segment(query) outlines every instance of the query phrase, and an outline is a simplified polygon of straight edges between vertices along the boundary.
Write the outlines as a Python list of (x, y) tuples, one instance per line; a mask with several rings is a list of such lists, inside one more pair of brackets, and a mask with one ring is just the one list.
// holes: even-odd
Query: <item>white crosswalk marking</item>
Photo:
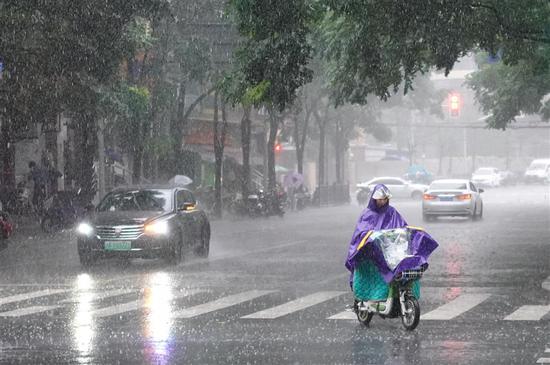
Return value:
[(228, 296), (203, 304), (183, 309), (174, 313), (173, 318), (192, 318), (200, 315), (229, 307), (275, 292), (271, 290), (254, 290)]
[(338, 313), (328, 318), (328, 319), (343, 320), (357, 320), (357, 316), (355, 312), (351, 311), (344, 311), (339, 313)]
[[(146, 306), (145, 300), (141, 299), (123, 303), (101, 308), (91, 312), (91, 315), (97, 318), (102, 318), (121, 314), (127, 312), (134, 311)], [(203, 290), (194, 289), (183, 292), (175, 293), (170, 296), (170, 300), (172, 300), (197, 294), (205, 291)]]
[(37, 291), (21, 294), (0, 298), (0, 305), (32, 299), (40, 297), (48, 296), (56, 294), (64, 293), (70, 291), (67, 289), (48, 289), (44, 290)]
[(33, 307), (28, 307), (4, 312), (0, 312), (0, 317), (18, 317), (45, 312), (54, 309), (61, 308), (61, 306), (31, 306)]
[(340, 291), (326, 291), (312, 294), (289, 302), (284, 304), (261, 311), (242, 317), (240, 318), (255, 319), (275, 319), (289, 314), (321, 303), (339, 296), (345, 293)]
[(537, 360), (537, 364), (550, 364), (550, 358), (540, 358)]
[(73, 297), (60, 301), (60, 303), (75, 303), (81, 301), (81, 295), (86, 295), (86, 296), (90, 295), (92, 300), (96, 301), (100, 301), (104, 299), (121, 295), (129, 294), (135, 292), (135, 290), (127, 289), (118, 289), (102, 292), (75, 292)]
[(521, 307), (517, 310), (511, 314), (504, 318), (505, 320), (518, 321), (535, 321), (539, 320), (547, 314), (550, 313), (550, 305), (526, 305)]
[(471, 309), (478, 305), (489, 298), (491, 294), (462, 294), (452, 301), (428, 313), (421, 315), (421, 319), (426, 320), (450, 320)]

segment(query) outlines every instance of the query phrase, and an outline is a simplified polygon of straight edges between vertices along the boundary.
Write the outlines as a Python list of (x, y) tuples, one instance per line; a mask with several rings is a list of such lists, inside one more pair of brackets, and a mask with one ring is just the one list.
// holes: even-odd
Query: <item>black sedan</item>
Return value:
[(163, 187), (138, 187), (116, 189), (105, 196), (91, 215), (77, 226), (78, 242), (78, 252), (81, 264), (85, 266), (91, 265), (99, 258), (117, 257), (136, 258), (164, 258), (168, 263), (176, 264), (182, 260), (183, 251), (192, 250), (201, 257), (207, 257), (209, 253), (210, 225), (206, 214), (198, 208), (197, 203), (191, 191), (183, 188)]

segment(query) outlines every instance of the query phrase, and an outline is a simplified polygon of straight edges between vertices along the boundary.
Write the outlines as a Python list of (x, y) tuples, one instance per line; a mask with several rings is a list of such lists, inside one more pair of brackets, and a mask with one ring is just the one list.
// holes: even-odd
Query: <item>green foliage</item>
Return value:
[[(238, 31), (244, 38), (243, 43), (236, 55), (238, 67), (243, 76), (235, 78), (245, 83), (246, 87), (236, 87), (242, 91), (243, 96), (251, 89), (259, 88), (254, 91), (255, 96), (259, 96), (262, 103), (269, 104), (281, 111), (294, 100), (296, 91), (301, 86), (311, 80), (312, 72), (307, 67), (313, 49), (306, 40), (310, 29), (311, 8), (306, 0), (289, 1), (281, 0), (229, 0), (231, 14), (235, 21)], [(263, 91), (259, 95), (256, 91)]]
[(468, 81), (469, 86), (475, 91), (476, 97), (484, 112), (488, 114), (487, 124), (492, 128), (503, 129), (520, 114), (540, 114), (547, 122), (550, 118), (550, 100), (544, 97), (550, 93), (550, 46), (539, 46), (538, 50), (531, 58), (518, 61), (515, 65), (508, 65), (501, 62), (494, 64), (487, 63), (487, 53), (480, 53), (477, 58), (481, 70), (471, 75)]
[(462, 1), (440, 0), (414, 1), (326, 0), (329, 10), (323, 23), (326, 48), (322, 54), (329, 59), (338, 63), (331, 76), (331, 81), (338, 104), (347, 101), (363, 104), (370, 93), (385, 100), (403, 86), (405, 93), (409, 90), (415, 75), (425, 72), (432, 67), (449, 72), (457, 59), (476, 47), (493, 52), (500, 48), (506, 49), (505, 63), (513, 64), (533, 54), (539, 41), (546, 42), (550, 41), (544, 34), (544, 28), (548, 23), (550, 9), (547, 1), (539, 0), (520, 2), (512, 0), (498, 1)]
[(207, 79), (212, 68), (211, 62), (211, 51), (207, 42), (203, 39), (192, 39), (190, 40), (176, 40), (176, 44), (174, 46), (174, 51), (175, 59), (178, 63), (181, 71), (183, 75), (182, 79), (186, 81), (196, 81), (202, 83)]
[(0, 96), (3, 105), (17, 105), (17, 108), (0, 110), (6, 119), (12, 119), (22, 115), (35, 122), (41, 122), (44, 115), (54, 114), (67, 110), (83, 113), (94, 113), (98, 99), (96, 93), (102, 86), (109, 84), (118, 73), (122, 58), (133, 50), (124, 32), (133, 29), (130, 25), (138, 16), (155, 14), (164, 4), (164, 0), (113, 1), (91, 0), (64, 0), (52, 2), (37, 2), (3, 1), (0, 5), (0, 51), (6, 68), (0, 86), (2, 92)]

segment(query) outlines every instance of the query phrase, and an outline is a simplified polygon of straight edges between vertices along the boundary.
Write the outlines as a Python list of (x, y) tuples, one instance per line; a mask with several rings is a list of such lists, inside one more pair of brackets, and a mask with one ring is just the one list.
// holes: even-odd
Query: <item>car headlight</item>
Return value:
[(154, 222), (145, 226), (145, 233), (148, 234), (159, 235), (163, 235), (168, 234), (169, 230), (169, 226), (167, 221), (160, 221), (158, 222)]
[(86, 223), (80, 223), (77, 228), (77, 232), (83, 235), (84, 235), (88, 236), (92, 234), (94, 230), (92, 226), (90, 224)]

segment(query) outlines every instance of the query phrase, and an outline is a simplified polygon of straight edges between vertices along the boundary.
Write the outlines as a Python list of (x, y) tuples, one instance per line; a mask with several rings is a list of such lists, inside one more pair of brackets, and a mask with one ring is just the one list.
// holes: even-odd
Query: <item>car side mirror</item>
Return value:
[(178, 210), (181, 211), (190, 211), (195, 209), (196, 207), (196, 202), (184, 202), (179, 208)]
[(478, 189), (479, 194), (480, 193), (483, 193), (484, 191), (484, 189), (480, 189), (482, 188)]

